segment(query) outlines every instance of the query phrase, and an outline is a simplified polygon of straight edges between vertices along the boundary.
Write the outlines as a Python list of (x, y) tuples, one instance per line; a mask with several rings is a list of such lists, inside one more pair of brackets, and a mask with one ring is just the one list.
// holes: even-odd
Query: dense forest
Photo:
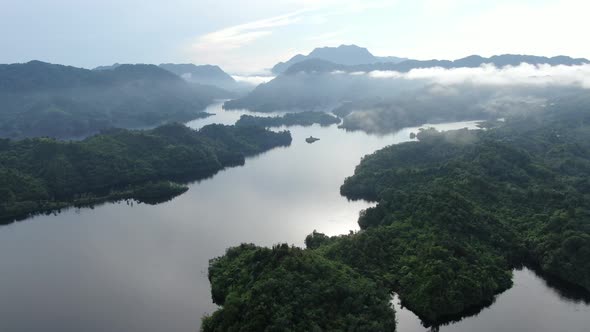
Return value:
[(22, 64), (0, 65), (0, 137), (10, 138), (39, 137), (44, 136), (56, 138), (82, 138), (111, 127), (138, 129), (155, 126), (174, 121), (186, 121), (209, 115), (201, 111), (216, 98), (227, 97), (221, 89), (210, 86), (189, 84), (176, 75), (154, 65), (121, 65), (111, 70), (90, 70), (35, 61)]
[(242, 115), (236, 123), (237, 126), (252, 126), (269, 127), (292, 126), (297, 125), (306, 126), (310, 126), (314, 124), (318, 124), (322, 126), (327, 126), (340, 123), (341, 120), (339, 118), (324, 112), (320, 112), (306, 111), (307, 112), (293, 113), (288, 113), (282, 116), (266, 117), (262, 117), (246, 115)]
[[(361, 231), (331, 238), (315, 231), (305, 239), (308, 255), (317, 255), (351, 268), (355, 273), (374, 282), (385, 296), (396, 291), (404, 304), (428, 324), (437, 324), (474, 311), (492, 302), (495, 295), (511, 287), (512, 269), (522, 265), (531, 265), (543, 272), (590, 291), (590, 181), (590, 113), (580, 105), (587, 104), (588, 94), (558, 102), (536, 114), (520, 115), (501, 121), (490, 121), (481, 125), (486, 129), (477, 131), (461, 130), (441, 133), (433, 129), (418, 132), (419, 141), (387, 147), (364, 158), (353, 175), (344, 182), (340, 193), (351, 199), (363, 199), (378, 202), (377, 206), (363, 211), (359, 219)], [(238, 317), (252, 313), (247, 305), (240, 307), (240, 311), (224, 303), (232, 292), (215, 293), (216, 289), (236, 289), (251, 304), (275, 293), (265, 291), (265, 283), (270, 275), (286, 289), (307, 283), (311, 285), (317, 282), (312, 276), (302, 276), (262, 259), (242, 268), (240, 272), (249, 278), (227, 279), (243, 260), (244, 248), (230, 249), (226, 256), (211, 261), (210, 276), (216, 302), (222, 306), (216, 320), (205, 320), (219, 329), (233, 324)], [(290, 297), (276, 297), (269, 301), (275, 308), (288, 308), (292, 303)], [(389, 321), (391, 313), (382, 312), (374, 320), (385, 323)], [(321, 290), (339, 292), (342, 288), (338, 283)], [(254, 272), (258, 269), (276, 268), (261, 275)], [(305, 318), (313, 321), (317, 317), (304, 312)], [(283, 327), (291, 326), (294, 320), (284, 320)], [(233, 316), (222, 314), (227, 309), (237, 313)]]
[(291, 247), (283, 243), (270, 249), (246, 245), (229, 249), (224, 257), (213, 260), (209, 272), (214, 302), (224, 307), (212, 315), (203, 318), (202, 331), (387, 331), (395, 329), (395, 318), (388, 294), (381, 292), (377, 284), (343, 264), (330, 260), (312, 251)]
[(210, 176), (225, 167), (244, 164), (245, 156), (257, 154), (279, 146), (288, 146), (291, 142), (290, 132), (272, 132), (259, 127), (241, 127), (217, 125), (208, 125), (197, 131), (180, 124), (167, 124), (151, 130), (137, 131), (121, 129), (110, 129), (81, 141), (66, 142), (48, 138), (38, 138), (15, 141), (7, 139), (0, 139), (0, 221), (6, 222), (25, 217), (33, 213), (46, 212), (70, 205), (82, 205), (112, 199), (133, 198), (144, 202), (156, 201), (162, 196), (167, 197), (182, 193), (187, 187), (168, 182), (194, 180)]

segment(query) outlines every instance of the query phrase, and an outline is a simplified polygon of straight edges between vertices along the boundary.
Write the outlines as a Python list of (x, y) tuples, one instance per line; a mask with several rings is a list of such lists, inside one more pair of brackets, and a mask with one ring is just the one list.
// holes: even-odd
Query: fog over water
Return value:
[[(359, 211), (374, 204), (362, 201), (350, 202), (339, 194), (339, 188), (346, 177), (352, 174), (361, 157), (387, 145), (407, 141), (416, 128), (406, 128), (394, 134), (380, 136), (357, 132), (347, 132), (334, 126), (325, 127), (289, 127), (294, 140), (290, 147), (275, 149), (247, 160), (244, 166), (224, 170), (209, 179), (191, 184), (188, 192), (168, 202), (155, 206), (120, 203), (102, 205), (92, 209), (70, 209), (54, 216), (39, 216), (0, 228), (0, 331), (20, 332), (31, 331), (82, 331), (93, 332), (116, 331), (136, 332), (143, 331), (197, 331), (203, 315), (213, 311), (207, 274), (208, 260), (223, 254), (227, 247), (247, 242), (268, 246), (282, 242), (302, 246), (305, 236), (315, 230), (332, 235), (358, 230), (357, 219)], [(515, 287), (499, 296), (495, 304), (481, 312), (479, 316), (445, 327), (440, 331), (583, 331), (590, 322), (590, 305), (585, 301), (572, 302), (552, 291), (528, 270), (515, 273)], [(190, 122), (191, 127), (198, 128), (209, 123), (233, 124), (244, 111), (223, 111), (219, 102), (206, 109), (215, 116)], [(401, 310), (398, 317), (401, 332), (425, 331), (411, 313)], [(436, 126), (441, 129), (475, 127), (475, 121)], [(305, 138), (311, 135), (321, 140), (307, 145)]]

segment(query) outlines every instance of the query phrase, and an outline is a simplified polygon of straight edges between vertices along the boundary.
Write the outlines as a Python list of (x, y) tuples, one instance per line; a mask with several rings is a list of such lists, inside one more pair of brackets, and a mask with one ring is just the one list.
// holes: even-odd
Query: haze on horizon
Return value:
[(0, 3), (0, 40), (2, 44), (0, 63), (28, 62), (33, 59), (88, 68), (115, 63), (180, 63), (215, 64), (234, 74), (249, 74), (262, 72), (280, 61), (285, 61), (298, 53), (306, 54), (316, 47), (354, 44), (368, 48), (374, 55), (407, 57), (417, 59), (454, 59), (473, 54), (487, 56), (506, 53), (531, 54), (547, 56), (564, 55), (590, 58), (590, 45), (582, 42), (584, 33), (590, 30), (590, 22), (585, 17), (590, 8), (590, 2), (579, 0), (468, 1), (464, 0), (255, 0), (246, 3), (236, 0), (174, 0), (166, 2), (147, 0), (84, 2), (72, 0), (34, 0), (23, 2), (4, 0)]

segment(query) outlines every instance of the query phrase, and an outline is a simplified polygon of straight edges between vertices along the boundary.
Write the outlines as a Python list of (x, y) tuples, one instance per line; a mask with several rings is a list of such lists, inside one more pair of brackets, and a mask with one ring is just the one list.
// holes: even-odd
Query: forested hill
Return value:
[(0, 65), (0, 90), (3, 92), (15, 92), (48, 91), (70, 88), (79, 88), (105, 86), (110, 86), (116, 83), (134, 81), (147, 81), (152, 80), (166, 82), (182, 81), (179, 77), (154, 65), (133, 65), (127, 64), (118, 66), (112, 70), (106, 70), (94, 71), (76, 67), (53, 64), (37, 61), (31, 61), (27, 63), (9, 64)]
[[(269, 321), (287, 326), (297, 321), (308, 319), (307, 325), (322, 324), (323, 303), (333, 303), (338, 321), (347, 317), (346, 311), (355, 316), (359, 308), (375, 306), (380, 296), (397, 292), (403, 304), (429, 324), (438, 324), (465, 314), (472, 314), (493, 301), (495, 295), (511, 287), (511, 269), (526, 264), (578, 286), (581, 293), (590, 291), (590, 192), (590, 111), (579, 99), (533, 115), (486, 123), (486, 130), (474, 131), (462, 130), (440, 133), (432, 129), (418, 133), (419, 141), (390, 146), (364, 158), (351, 177), (342, 186), (341, 193), (349, 198), (377, 201), (378, 205), (361, 213), (359, 224), (362, 230), (353, 234), (329, 237), (315, 231), (306, 238), (306, 255), (323, 257), (332, 262), (352, 268), (351, 277), (369, 279), (367, 297), (354, 297), (346, 281), (324, 285), (322, 301), (306, 301), (308, 309), (300, 313), (304, 317), (265, 315)], [(284, 266), (276, 265), (279, 258), (269, 259), (270, 253), (255, 253), (254, 248), (242, 246), (229, 250), (226, 255), (211, 262), (209, 273), (214, 299), (222, 308), (204, 321), (206, 328), (230, 326), (242, 317), (254, 315), (263, 304), (272, 306), (270, 312), (286, 312), (298, 306), (298, 297), (277, 295), (267, 285), (278, 284), (285, 290), (315, 285), (317, 278), (311, 271), (323, 271), (321, 265), (296, 252), (282, 251)], [(379, 315), (370, 319), (377, 327), (390, 321), (392, 314), (375, 308)], [(247, 277), (227, 278), (234, 270)], [(305, 265), (306, 274), (294, 267)]]
[(166, 182), (192, 180), (210, 176), (225, 167), (244, 164), (245, 156), (260, 153), (275, 147), (289, 145), (292, 139), (289, 132), (271, 132), (258, 127), (240, 127), (217, 125), (208, 125), (196, 132), (180, 124), (169, 124), (147, 131), (136, 131), (120, 129), (112, 129), (80, 141), (65, 142), (47, 138), (26, 139), (18, 141), (0, 140), (0, 222), (7, 222), (26, 217), (33, 213), (46, 212), (72, 205), (84, 205), (112, 199), (133, 198), (145, 201), (156, 200), (183, 192), (183, 187)]
[(190, 85), (174, 74), (153, 65), (121, 65), (111, 70), (90, 70), (35, 61), (22, 64), (0, 65), (0, 137), (16, 138), (46, 136), (58, 138), (75, 138), (84, 137), (110, 127), (133, 128), (141, 128), (153, 126), (172, 121), (186, 121), (207, 115), (201, 111), (218, 96), (218, 92), (209, 88)]

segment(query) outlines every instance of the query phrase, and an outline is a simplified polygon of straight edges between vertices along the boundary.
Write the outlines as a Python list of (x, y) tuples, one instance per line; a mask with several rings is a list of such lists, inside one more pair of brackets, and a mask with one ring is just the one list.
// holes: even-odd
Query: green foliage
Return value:
[(315, 249), (319, 247), (323, 244), (330, 240), (330, 238), (324, 234), (320, 233), (315, 230), (305, 238), (305, 244), (307, 248), (311, 249)]
[[(477, 310), (493, 302), (495, 295), (511, 287), (512, 269), (525, 264), (536, 266), (544, 272), (574, 284), (590, 289), (590, 157), (590, 113), (579, 110), (579, 99), (574, 99), (568, 104), (532, 116), (511, 118), (505, 123), (486, 123), (486, 130), (474, 131), (462, 130), (440, 133), (435, 130), (424, 130), (417, 134), (420, 141), (387, 147), (363, 159), (352, 177), (345, 180), (340, 192), (349, 198), (377, 201), (377, 205), (362, 212), (358, 222), (362, 231), (332, 238), (315, 231), (304, 239), (307, 249), (303, 251), (285, 247), (266, 249), (249, 246), (230, 249), (224, 257), (214, 260), (210, 266), (213, 300), (224, 307), (204, 320), (204, 330), (240, 330), (241, 324), (254, 323), (243, 330), (314, 330), (334, 308), (327, 310), (325, 303), (314, 298), (299, 297), (290, 291), (303, 285), (323, 287), (319, 291), (333, 291), (335, 282), (322, 283), (331, 275), (325, 271), (317, 275), (306, 274), (307, 269), (298, 265), (286, 267), (278, 257), (313, 257), (313, 265), (332, 264), (356, 279), (374, 284), (375, 299), (396, 292), (404, 304), (427, 323), (437, 324)], [(294, 325), (292, 316), (283, 320), (283, 313), (296, 312), (295, 302), (321, 313), (303, 316), (309, 325)], [(390, 316), (378, 308), (374, 308), (373, 324), (386, 324)], [(319, 326), (321, 330), (338, 329), (355, 330), (344, 321), (343, 326)], [(338, 316), (347, 317), (343, 308)], [(264, 319), (253, 318), (258, 312)], [(373, 330), (384, 330), (377, 325)]]
[(442, 188), (435, 191), (410, 193), (399, 192), (391, 197), (395, 204), (393, 210), (389, 210), (390, 206), (381, 205), (364, 213), (358, 222), (368, 230), (351, 235), (324, 240), (325, 245), (319, 249), (325, 256), (353, 267), (362, 274), (380, 282), (390, 291), (397, 292), (404, 304), (427, 322), (436, 322), (485, 304), (496, 294), (512, 286), (509, 258), (504, 255), (505, 250), (515, 254), (523, 250), (505, 239), (514, 239), (514, 234), (497, 220), (462, 197)]
[[(509, 287), (509, 271), (514, 265), (532, 263), (540, 266), (543, 271), (590, 290), (590, 195), (587, 177), (590, 172), (590, 121), (588, 113), (577, 110), (570, 112), (563, 108), (542, 114), (542, 122), (530, 117), (510, 119), (506, 125), (480, 132), (457, 131), (444, 133), (428, 130), (418, 134), (420, 141), (388, 147), (365, 158), (355, 170), (355, 175), (347, 179), (341, 189), (342, 194), (350, 198), (361, 198), (378, 201), (378, 206), (362, 213), (359, 224), (366, 231), (353, 236), (340, 238), (324, 249), (326, 254), (378, 278), (387, 275), (390, 288), (399, 292), (402, 300), (420, 315), (430, 320), (479, 302), (490, 300), (494, 293)], [(441, 265), (439, 270), (423, 270), (427, 266), (434, 266), (430, 251), (440, 247)], [(432, 288), (436, 275), (444, 276), (445, 283)], [(350, 256), (353, 252), (373, 263), (365, 264)], [(404, 265), (410, 255), (417, 259), (417, 265)], [(365, 248), (369, 244), (380, 250), (371, 251)], [(401, 271), (410, 271), (412, 277), (408, 278)], [(408, 292), (405, 283), (412, 285)]]
[(29, 214), (84, 202), (90, 203), (106, 199), (134, 198), (148, 202), (170, 197), (184, 192), (187, 187), (175, 185), (163, 180), (190, 180), (210, 176), (224, 167), (243, 164), (246, 156), (261, 153), (274, 147), (289, 145), (292, 139), (289, 132), (276, 133), (260, 128), (211, 125), (195, 131), (180, 124), (169, 124), (147, 131), (135, 131), (120, 129), (109, 130), (81, 141), (65, 142), (47, 138), (27, 139), (19, 141), (2, 141), (0, 148), (0, 198), (0, 220), (7, 221), (28, 216)]
[(314, 124), (319, 124), (322, 126), (328, 126), (334, 124), (340, 123), (340, 119), (324, 112), (304, 111), (306, 112), (292, 113), (288, 113), (283, 116), (269, 117), (261, 117), (246, 115), (242, 115), (236, 123), (237, 126), (254, 126), (269, 127), (292, 126), (297, 125), (306, 126), (310, 126)]
[(210, 316), (203, 318), (202, 331), (393, 331), (395, 327), (394, 311), (389, 304), (389, 294), (380, 291), (375, 283), (363, 277), (345, 265), (329, 260), (312, 251), (296, 248), (283, 244), (270, 249), (246, 245), (228, 249), (225, 256), (210, 261), (209, 276), (212, 287), (213, 301), (223, 307)]
[(138, 201), (143, 203), (154, 204), (160, 203), (166, 201), (183, 193), (189, 190), (187, 186), (167, 181), (160, 181), (156, 182), (150, 182), (140, 186), (134, 188), (130, 197)]

